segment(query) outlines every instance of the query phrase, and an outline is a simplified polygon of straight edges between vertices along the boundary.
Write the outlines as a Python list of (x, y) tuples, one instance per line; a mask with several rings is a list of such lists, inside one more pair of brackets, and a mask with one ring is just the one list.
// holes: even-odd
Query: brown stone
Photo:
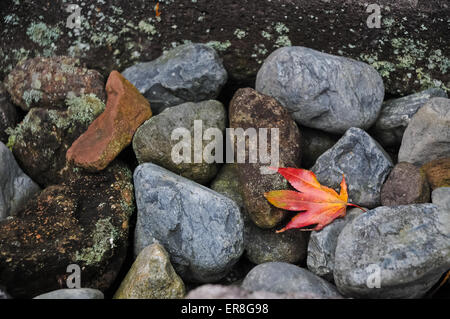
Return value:
[(106, 91), (108, 95), (107, 104), (104, 112), (89, 126), (88, 130), (75, 141), (67, 152), (66, 157), (68, 161), (86, 169), (92, 171), (97, 171), (102, 170), (127, 146), (131, 143), (134, 133), (141, 124), (152, 116), (152, 112), (149, 103), (145, 97), (141, 95), (137, 89), (117, 71), (112, 71), (108, 79), (106, 86)]
[(94, 94), (103, 101), (105, 97), (103, 76), (95, 70), (90, 70), (81, 66), (78, 59), (65, 56), (50, 57), (52, 58), (38, 57), (22, 61), (12, 70), (5, 80), (5, 86), (11, 96), (12, 102), (20, 107), (24, 110), (28, 110), (33, 107), (50, 108), (61, 108), (64, 104), (66, 98), (90, 94)]
[[(230, 104), (229, 115), (231, 128), (241, 128), (245, 131), (249, 128), (255, 128), (258, 133), (258, 128), (268, 128), (267, 144), (268, 148), (268, 154), (271, 154), (271, 141), (270, 128), (279, 128), (279, 167), (299, 167), (301, 155), (300, 148), (301, 136), (298, 127), (286, 109), (273, 98), (259, 93), (251, 88), (237, 90)], [(280, 189), (285, 189), (289, 187), (287, 182), (280, 174), (261, 174), (260, 168), (269, 164), (260, 163), (259, 155), (256, 163), (249, 163), (249, 143), (246, 143), (245, 163), (238, 163), (237, 167), (245, 205), (251, 219), (259, 228), (273, 228), (285, 217), (286, 211), (273, 207), (264, 197), (264, 192)]]
[(445, 158), (437, 159), (424, 164), (421, 168), (424, 172), (432, 190), (442, 187), (450, 187), (450, 157)]
[(420, 203), (426, 203), (430, 202), (430, 189), (427, 181), (425, 175), (421, 172), (419, 168), (412, 164), (405, 162), (400, 162), (394, 167), (381, 190), (381, 204), (384, 206), (392, 206), (413, 204)]

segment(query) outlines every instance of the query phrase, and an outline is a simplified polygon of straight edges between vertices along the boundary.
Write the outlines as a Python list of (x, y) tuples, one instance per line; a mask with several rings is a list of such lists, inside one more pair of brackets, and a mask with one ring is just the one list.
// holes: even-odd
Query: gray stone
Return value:
[(442, 98), (432, 98), (422, 107), (414, 115), (404, 133), (398, 157), (398, 161), (404, 161), (418, 165), (422, 165), (435, 159), (446, 157), (450, 157), (450, 99)]
[(345, 178), (348, 186), (349, 202), (371, 208), (378, 206), (380, 203), (380, 191), (383, 184), (393, 166), (392, 161), (389, 156), (376, 141), (371, 138), (367, 133), (358, 128), (350, 128), (338, 142), (334, 146), (319, 157), (315, 164), (311, 169), (316, 175), (321, 184), (338, 190), (342, 178), (342, 174), (345, 174)]
[(379, 114), (384, 96), (384, 87), (382, 79), (376, 70), (368, 64), (343, 57), (331, 55), (300, 46), (293, 47), (282, 47), (271, 53), (262, 66), (257, 75), (256, 82), (256, 90), (275, 98), (292, 113), (293, 118), (301, 125), (326, 131), (332, 133), (344, 133), (349, 127), (359, 127), (367, 130), (376, 120)]
[(334, 286), (306, 269), (301, 268), (292, 264), (280, 262), (269, 262), (254, 267), (247, 275), (242, 285), (244, 289), (252, 291), (259, 291), (261, 290), (279, 294), (290, 293), (301, 293), (314, 294), (324, 298), (341, 298), (340, 294)]
[(333, 135), (322, 131), (305, 127), (301, 127), (302, 137), (303, 140), (302, 145), (302, 167), (307, 168), (312, 167), (316, 161), (320, 156), (334, 145), (338, 140), (340, 136)]
[(303, 232), (295, 231), (287, 231), (279, 234), (275, 233), (275, 229), (261, 229), (254, 224), (245, 208), (244, 201), (240, 189), (238, 178), (237, 164), (225, 164), (211, 185), (212, 189), (234, 200), (240, 208), (244, 222), (244, 240), (245, 254), (250, 261), (257, 264), (276, 261), (292, 263), (302, 262), (306, 256), (306, 248), (307, 238)]
[(447, 97), (446, 91), (436, 88), (431, 88), (418, 93), (395, 99), (392, 99), (384, 102), (382, 106), (381, 112), (376, 122), (371, 131), (376, 139), (384, 146), (391, 146), (400, 145), (401, 143), (404, 132), (414, 114), (427, 102), (434, 97)]
[(35, 194), (40, 191), (40, 187), (23, 172), (16, 162), (12, 153), (1, 141), (0, 143), (0, 220), (4, 219), (9, 216), (14, 214), (24, 206), (27, 201)]
[(185, 294), (185, 287), (181, 278), (177, 275), (170, 262), (170, 257), (164, 248), (160, 244), (156, 243), (143, 249), (134, 262), (131, 268), (128, 272), (114, 296), (114, 299), (174, 299), (183, 298)]
[(135, 255), (139, 254), (141, 250), (155, 239), (161, 243), (171, 256), (171, 261), (177, 273), (185, 280), (199, 282), (211, 282), (223, 278), (243, 253), (243, 221), (238, 207), (234, 201), (214, 191), (151, 163), (145, 163), (138, 166), (134, 173), (134, 177), (138, 214), (135, 235)]
[(86, 288), (80, 288), (76, 289), (61, 289), (42, 294), (35, 297), (32, 299), (104, 299), (104, 296), (102, 292), (96, 289)]
[(307, 251), (307, 266), (310, 271), (332, 283), (334, 279), (333, 276), (334, 269), (335, 251), (337, 243), (337, 239), (344, 226), (355, 218), (364, 212), (358, 208), (353, 208), (348, 210), (345, 217), (334, 220), (333, 222), (321, 230), (313, 232), (312, 233), (309, 239)]
[(219, 94), (221, 89), (227, 80), (227, 73), (222, 64), (222, 62), (215, 50), (203, 44), (194, 44), (192, 43), (179, 46), (165, 53), (158, 58), (150, 62), (140, 63), (126, 69), (121, 73), (150, 101), (152, 110), (156, 115), (166, 108), (186, 102), (196, 102), (211, 99), (215, 99)]
[(450, 267), (450, 214), (442, 211), (432, 204), (414, 204), (409, 205), (390, 207), (379, 207), (363, 214), (346, 225), (339, 236), (335, 254), (335, 265), (334, 278), (339, 291), (347, 296), (365, 298), (418, 298), (423, 296), (439, 279)]
[(433, 191), (431, 196), (432, 198), (432, 203), (439, 207), (445, 211), (449, 214), (450, 214), (450, 187), (441, 187), (434, 190)]
[[(194, 140), (195, 136), (194, 129), (194, 121), (201, 120), (203, 132), (211, 128), (218, 129), (222, 132), (225, 130), (227, 118), (225, 107), (219, 102), (212, 100), (196, 103), (190, 102), (181, 104), (164, 110), (162, 113), (152, 117), (143, 124), (136, 132), (133, 139), (133, 148), (139, 163), (152, 162), (169, 170), (190, 179), (203, 184), (208, 182), (217, 174), (218, 166), (217, 162), (207, 163), (204, 157), (201, 158), (201, 163), (195, 163), (194, 150)], [(173, 150), (186, 140), (180, 138), (172, 139), (172, 135), (174, 129), (184, 128), (189, 131), (190, 137), (189, 150), (190, 162), (175, 163), (172, 155)], [(213, 141), (203, 139), (201, 151), (208, 152), (206, 146)], [(220, 141), (223, 145), (223, 141), (220, 135)], [(222, 151), (222, 149), (216, 151)]]
[(196, 288), (190, 291), (186, 298), (187, 299), (321, 299), (322, 297), (318, 295), (311, 293), (302, 293), (298, 292), (290, 293), (285, 293), (281, 294), (265, 291), (248, 291), (238, 286), (230, 285), (226, 286), (222, 285), (217, 285), (207, 284)]

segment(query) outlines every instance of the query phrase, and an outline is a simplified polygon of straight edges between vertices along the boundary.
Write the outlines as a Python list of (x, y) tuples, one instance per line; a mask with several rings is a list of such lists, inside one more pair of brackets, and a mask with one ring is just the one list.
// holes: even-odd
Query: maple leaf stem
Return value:
[(364, 212), (368, 211), (367, 210), (355, 204), (349, 203), (345, 204), (348, 206), (351, 206), (356, 207), (360, 209)]

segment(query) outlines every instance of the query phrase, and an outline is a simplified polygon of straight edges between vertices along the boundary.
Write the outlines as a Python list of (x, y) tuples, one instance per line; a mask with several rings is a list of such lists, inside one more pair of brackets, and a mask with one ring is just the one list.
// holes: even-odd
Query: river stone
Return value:
[(104, 299), (104, 294), (100, 291), (96, 289), (86, 288), (81, 288), (69, 289), (60, 289), (43, 294), (37, 296), (32, 299)]
[(58, 289), (65, 288), (68, 277), (67, 266), (74, 264), (81, 268), (82, 286), (101, 290), (103, 292), (110, 288), (120, 270), (126, 255), (128, 244), (129, 219), (134, 209), (133, 183), (131, 171), (124, 165), (117, 162), (112, 164), (102, 172), (95, 174), (71, 174), (67, 172), (64, 183), (47, 187), (37, 196), (27, 203), (23, 210), (19, 211), (15, 217), (0, 221), (0, 285), (5, 286), (8, 292), (15, 298), (27, 298)]
[(12, 153), (1, 141), (0, 144), (0, 221), (11, 215), (15, 215), (27, 202), (31, 198), (38, 192), (40, 191), (40, 187), (23, 172), (16, 162)]
[(290, 293), (285, 293), (281, 294), (265, 291), (249, 291), (242, 288), (238, 286), (230, 285), (227, 286), (214, 284), (207, 284), (198, 287), (190, 291), (186, 297), (186, 299), (321, 299), (321, 296), (315, 294), (309, 293), (302, 293), (298, 292)]
[(67, 99), (65, 103), (68, 109), (58, 109), (32, 108), (27, 114), (22, 122), (10, 132), (8, 143), (8, 147), (10, 147), (19, 164), (30, 177), (42, 186), (47, 186), (57, 184), (62, 182), (62, 177), (68, 166), (66, 159), (66, 152), (72, 144), (88, 127), (92, 121), (104, 111), (105, 105), (99, 98), (92, 94)]
[(317, 176), (320, 183), (326, 186), (339, 190), (342, 177), (344, 173), (348, 188), (349, 202), (371, 208), (379, 206), (380, 202), (380, 194), (381, 188), (384, 182), (392, 168), (393, 164), (389, 156), (376, 141), (371, 138), (366, 132), (358, 128), (350, 128), (338, 142), (334, 146), (319, 157), (314, 165), (311, 169)]
[(256, 90), (275, 98), (292, 113), (293, 118), (300, 124), (309, 127), (336, 134), (343, 133), (352, 126), (367, 129), (375, 122), (379, 114), (384, 96), (384, 87), (382, 79), (376, 70), (369, 65), (361, 62), (343, 57), (331, 55), (300, 46), (293, 47), (282, 47), (271, 53), (262, 66), (257, 75), (256, 82)]
[(14, 128), (18, 122), (19, 118), (16, 109), (13, 104), (9, 101), (9, 97), (2, 83), (0, 81), (0, 142), (7, 143), (8, 139), (7, 128)]
[(6, 88), (10, 94), (13, 103), (19, 106), (26, 111), (33, 107), (50, 108), (56, 108), (61, 107), (66, 99), (88, 94), (94, 94), (103, 101), (105, 100), (104, 83), (104, 78), (100, 73), (94, 70), (90, 70), (80, 65), (79, 59), (65, 56), (45, 57), (39, 57), (37, 57), (19, 62), (15, 68), (9, 73), (4, 82)]
[(341, 296), (335, 287), (331, 284), (307, 270), (291, 264), (282, 262), (269, 262), (254, 267), (247, 275), (242, 284), (243, 289), (254, 291), (259, 291), (261, 290), (279, 294), (290, 293), (299, 293), (314, 294), (324, 298), (341, 298)]
[(67, 150), (66, 157), (67, 161), (87, 170), (94, 171), (100, 171), (107, 167), (119, 154), (126, 147), (131, 144), (133, 136), (139, 126), (141, 125), (153, 115), (149, 104), (145, 97), (141, 95), (137, 89), (117, 71), (112, 71), (108, 78), (106, 85), (106, 89), (108, 96), (107, 103), (104, 111), (91, 123), (86, 131), (78, 138), (74, 142), (71, 147)]
[(450, 214), (450, 187), (441, 187), (434, 190), (433, 190), (431, 198), (432, 198), (432, 203), (439, 207), (445, 211), (449, 214)]
[[(194, 163), (195, 144), (193, 140), (196, 136), (194, 122), (197, 120), (201, 121), (203, 132), (211, 128), (216, 128), (223, 132), (226, 126), (227, 113), (224, 107), (220, 102), (213, 100), (209, 100), (197, 103), (190, 102), (181, 104), (167, 109), (145, 122), (136, 132), (133, 139), (133, 148), (139, 163), (150, 162), (154, 163), (182, 176), (203, 184), (211, 180), (217, 173), (219, 164), (216, 162), (210, 163), (206, 162), (204, 157), (201, 158), (201, 163)], [(172, 135), (175, 129), (184, 128), (188, 130), (190, 135), (189, 146), (190, 154), (181, 154), (189, 156), (190, 162), (175, 163), (172, 153), (177, 144), (184, 142), (180, 138), (172, 139)], [(213, 141), (209, 140), (203, 140), (201, 135), (202, 145), (202, 151), (207, 152), (206, 146)], [(222, 136), (217, 137), (223, 146)], [(215, 152), (222, 151), (222, 147)]]
[(401, 143), (404, 132), (414, 114), (427, 102), (434, 97), (448, 97), (444, 90), (436, 88), (431, 88), (418, 93), (395, 99), (391, 99), (383, 103), (382, 106), (381, 112), (376, 122), (371, 131), (374, 136), (384, 147), (400, 145)]
[(418, 165), (422, 165), (432, 160), (450, 156), (450, 99), (442, 98), (431, 98), (425, 105), (421, 107), (413, 117), (410, 122), (404, 133), (398, 157), (398, 161), (404, 161)]
[(430, 189), (425, 175), (419, 168), (412, 164), (406, 162), (402, 162), (395, 165), (381, 189), (381, 202), (382, 206), (392, 206), (424, 203), (428, 203), (430, 200)]
[(123, 75), (149, 100), (153, 111), (157, 114), (169, 107), (181, 104), (185, 102), (197, 102), (210, 99), (215, 99), (219, 94), (221, 89), (227, 80), (227, 73), (222, 64), (222, 62), (215, 50), (205, 44), (195, 43), (181, 45), (166, 52), (158, 58), (152, 61), (143, 63), (139, 63), (123, 71)]
[[(279, 174), (274, 171), (269, 174), (262, 174), (261, 170), (267, 166), (284, 167), (299, 167), (301, 158), (301, 135), (297, 126), (286, 109), (281, 106), (275, 99), (249, 88), (237, 90), (230, 104), (229, 112), (230, 128), (241, 128), (245, 130), (253, 128), (257, 131), (262, 128), (266, 128), (268, 136), (273, 128), (279, 130), (279, 163), (265, 163), (261, 162), (261, 148), (259, 152), (259, 159), (254, 163), (250, 163), (249, 152), (249, 142), (245, 146), (245, 163), (238, 163), (238, 175), (247, 212), (254, 223), (261, 228), (274, 228), (284, 217), (287, 212), (270, 205), (263, 195), (268, 191), (288, 188), (288, 182)], [(269, 135), (267, 139), (267, 154), (272, 154), (271, 145), (272, 139)], [(230, 136), (226, 137), (230, 140)]]
[(450, 157), (447, 157), (438, 159), (429, 162), (422, 166), (421, 169), (426, 175), (426, 177), (432, 189), (435, 189), (441, 187), (450, 187)]
[(161, 243), (170, 255), (172, 264), (177, 272), (184, 280), (196, 282), (210, 282), (222, 279), (243, 254), (243, 222), (238, 206), (230, 199), (203, 186), (169, 171), (152, 163), (145, 163), (138, 166), (134, 173), (138, 214), (135, 235), (135, 254), (138, 255), (143, 248), (152, 243), (154, 239)]
[(333, 222), (321, 230), (312, 232), (308, 242), (307, 255), (307, 264), (308, 270), (330, 282), (334, 281), (333, 275), (335, 264), (335, 251), (337, 243), (337, 239), (344, 226), (355, 218), (364, 212), (358, 208), (353, 208), (348, 210), (345, 217), (334, 220)]
[(334, 135), (318, 130), (305, 127), (301, 127), (302, 137), (303, 141), (302, 146), (302, 167), (307, 168), (312, 167), (316, 161), (320, 156), (334, 145), (338, 140), (339, 136)]
[(170, 262), (170, 257), (163, 247), (159, 244), (155, 243), (143, 249), (140, 253), (115, 294), (113, 299), (174, 299), (183, 298), (185, 294), (185, 287), (183, 282), (180, 277), (176, 274)]
[[(450, 213), (439, 210), (434, 204), (414, 204), (391, 207), (378, 207), (363, 214), (345, 226), (338, 238), (335, 256), (335, 265), (334, 278), (338, 288), (344, 295), (359, 298), (420, 298), (429, 290), (450, 267)], [(377, 273), (380, 274), (379, 288), (375, 287)]]

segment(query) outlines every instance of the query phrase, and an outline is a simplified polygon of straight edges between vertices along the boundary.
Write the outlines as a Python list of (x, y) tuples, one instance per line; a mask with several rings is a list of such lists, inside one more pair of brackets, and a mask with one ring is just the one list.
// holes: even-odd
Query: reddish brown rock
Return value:
[(107, 103), (105, 110), (89, 127), (87, 131), (78, 138), (67, 152), (66, 157), (68, 161), (86, 169), (92, 171), (96, 171), (103, 170), (125, 147), (131, 143), (134, 133), (141, 124), (152, 116), (152, 112), (149, 103), (145, 97), (141, 95), (137, 89), (117, 71), (112, 71), (108, 79), (106, 86), (106, 91), (108, 96)]
[(33, 107), (50, 108), (60, 108), (66, 98), (90, 94), (94, 94), (103, 101), (105, 97), (104, 88), (104, 78), (99, 72), (82, 67), (78, 59), (65, 56), (59, 56), (50, 58), (38, 57), (20, 62), (16, 66), (5, 79), (5, 87), (10, 94), (12, 102), (20, 107), (24, 110), (28, 110)]
[(425, 175), (421, 172), (419, 168), (412, 164), (405, 162), (400, 162), (394, 167), (381, 190), (381, 204), (384, 206), (390, 206), (405, 205), (430, 202), (430, 189), (427, 181)]
[(450, 187), (450, 157), (446, 157), (448, 158), (443, 158), (434, 160), (429, 162), (422, 166), (422, 170), (426, 175), (428, 182), (433, 190), (437, 188), (444, 187)]
[[(260, 228), (273, 228), (282, 220), (287, 212), (270, 205), (263, 195), (266, 191), (286, 189), (290, 186), (280, 174), (261, 174), (260, 168), (266, 166), (299, 167), (301, 156), (301, 136), (298, 127), (287, 110), (273, 98), (262, 94), (250, 88), (237, 90), (230, 104), (229, 115), (231, 128), (253, 129), (267, 128), (269, 133), (272, 128), (279, 128), (279, 163), (263, 164), (259, 156), (256, 163), (249, 163), (249, 147), (250, 143), (246, 143), (245, 150), (245, 163), (238, 163), (237, 168), (245, 206), (252, 221)], [(272, 136), (267, 138), (268, 154), (272, 154), (271, 146)]]

